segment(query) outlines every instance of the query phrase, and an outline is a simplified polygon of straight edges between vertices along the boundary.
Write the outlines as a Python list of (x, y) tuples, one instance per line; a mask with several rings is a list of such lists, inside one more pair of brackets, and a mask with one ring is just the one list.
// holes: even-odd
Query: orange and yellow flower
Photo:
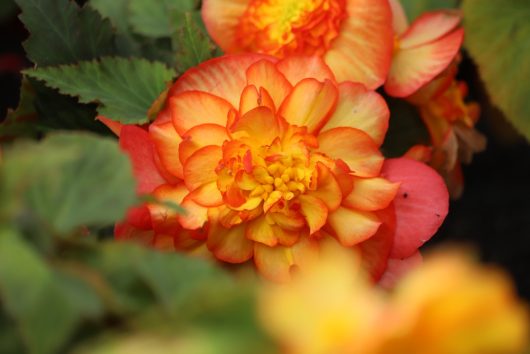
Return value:
[(445, 179), (452, 198), (459, 198), (463, 191), (463, 177), (460, 163), (470, 163), (474, 154), (483, 151), (486, 146), (486, 138), (474, 128), (479, 118), (480, 108), (476, 102), (466, 102), (467, 90), (467, 84), (456, 80), (459, 58), (453, 64), (433, 81), (408, 98), (407, 100), (417, 106), (421, 116), (430, 134), (431, 140), (431, 146), (417, 145), (410, 149), (406, 156), (426, 162), (440, 173)]
[[(332, 238), (337, 239), (343, 246), (361, 249), (366, 266), (377, 280), (384, 272), (389, 258), (405, 258), (414, 254), (420, 246), (434, 234), (447, 213), (448, 195), (442, 179), (429, 167), (409, 159), (385, 160), (379, 150), (387, 130), (389, 111), (381, 96), (359, 84), (348, 82), (338, 84), (332, 72), (318, 57), (290, 57), (279, 61), (274, 57), (252, 54), (219, 57), (202, 64), (181, 76), (169, 91), (167, 105), (147, 130), (134, 126), (119, 127), (121, 146), (131, 157), (141, 194), (150, 194), (164, 203), (154, 203), (131, 210), (126, 222), (117, 227), (118, 238), (142, 238), (153, 245), (199, 252), (207, 251), (220, 261), (242, 263), (252, 259), (261, 273), (272, 280), (287, 280), (293, 268), (301, 267), (318, 252), (320, 241)], [(179, 216), (166, 202), (180, 204), (188, 213)]]
[(392, 14), (387, 0), (204, 0), (202, 11), (203, 20), (211, 37), (227, 54), (249, 52), (263, 53), (283, 58), (289, 55), (315, 55), (321, 57), (333, 71), (338, 81), (350, 81), (359, 82), (371, 89), (381, 86), (385, 80), (389, 70), (393, 47)]
[(486, 268), (478, 265), (459, 252), (453, 253), (447, 251), (428, 257), (423, 265), (404, 276), (392, 293), (388, 294), (370, 285), (361, 269), (359, 258), (338, 248), (331, 248), (318, 262), (310, 265), (306, 272), (300, 272), (291, 284), (267, 284), (260, 294), (260, 317), (265, 329), (281, 344), (287, 354), (446, 354), (520, 354), (528, 347), (529, 318), (527, 308), (517, 299), (513, 286), (504, 274), (495, 269)]

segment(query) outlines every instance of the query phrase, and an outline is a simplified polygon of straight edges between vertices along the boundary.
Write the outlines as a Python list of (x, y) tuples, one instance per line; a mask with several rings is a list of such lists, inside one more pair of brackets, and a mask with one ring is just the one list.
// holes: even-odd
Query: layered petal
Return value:
[(310, 132), (316, 132), (327, 122), (335, 107), (338, 96), (338, 91), (335, 85), (331, 81), (327, 80), (323, 83), (311, 78), (307, 78), (299, 82), (282, 104), (279, 110), (279, 114), (290, 124), (300, 126), (307, 126)]
[(464, 33), (463, 29), (459, 29), (434, 42), (423, 45), (406, 49), (401, 49), (396, 52), (393, 58), (391, 67), (387, 82), (385, 84), (385, 89), (388, 94), (397, 97), (406, 97), (411, 95), (428, 82), (448, 67), (459, 51), (463, 41)]
[(313, 78), (322, 82), (328, 80), (335, 82), (335, 77), (332, 71), (329, 67), (320, 57), (314, 56), (303, 56), (291, 55), (279, 61), (276, 65), (277, 69), (284, 75), (293, 86), (296, 85), (305, 78)]
[(182, 139), (175, 129), (171, 121), (160, 124), (151, 124), (149, 128), (149, 135), (153, 142), (161, 162), (165, 169), (174, 176), (183, 179), (183, 167), (179, 155), (179, 146), (182, 141)]
[(387, 0), (348, 0), (347, 5), (347, 16), (342, 23), (338, 37), (333, 41), (331, 46), (324, 56), (324, 60), (334, 72), (338, 81), (352, 81), (362, 83), (371, 89), (379, 87), (385, 80), (390, 66), (394, 41), (392, 25), (392, 13)]
[(353, 174), (360, 177), (374, 177), (378, 175), (382, 166), (384, 159), (373, 140), (365, 133), (359, 129), (341, 127), (328, 130), (318, 135), (319, 151), (331, 158), (342, 160), (350, 169)]
[(242, 263), (248, 260), (253, 256), (254, 248), (254, 243), (245, 237), (245, 225), (238, 225), (227, 229), (216, 223), (213, 223), (210, 227), (208, 235), (207, 245), (209, 250), (220, 260), (230, 263)]
[(379, 210), (387, 208), (394, 199), (396, 195), (400, 185), (399, 183), (393, 183), (383, 178), (353, 178), (353, 183), (354, 183), (352, 192), (344, 198), (343, 203), (344, 206), (360, 210), (371, 211)]
[(365, 132), (379, 145), (381, 145), (387, 130), (390, 112), (386, 103), (383, 98), (377, 93), (367, 89), (361, 84), (350, 82), (344, 82), (339, 85), (339, 97), (336, 109), (322, 130), (324, 131), (339, 127), (349, 127), (358, 129)]
[(328, 222), (337, 238), (343, 246), (350, 247), (368, 239), (376, 233), (381, 224), (381, 222), (375, 213), (353, 210), (345, 207), (341, 207), (330, 214), (328, 218)]
[(247, 86), (246, 71), (251, 64), (260, 60), (265, 59), (275, 63), (278, 60), (269, 56), (257, 54), (245, 54), (225, 56), (209, 60), (200, 64), (196, 67), (189, 70), (180, 77), (172, 87), (169, 93), (169, 97), (175, 96), (179, 93), (189, 91), (203, 91), (222, 98), (228, 101), (234, 108), (239, 104), (241, 91)]
[(415, 47), (435, 41), (448, 34), (458, 26), (461, 20), (461, 18), (458, 13), (447, 11), (437, 11), (435, 12), (425, 13), (415, 20), (407, 30), (399, 39), (399, 44), (401, 49), (406, 49)]
[(217, 180), (217, 175), (215, 170), (222, 158), (222, 149), (218, 146), (206, 146), (195, 152), (186, 162), (184, 169), (184, 180), (189, 190), (194, 190), (203, 185)]
[(292, 85), (281, 72), (277, 69), (275, 64), (267, 60), (260, 60), (249, 67), (246, 72), (247, 82), (249, 85), (253, 85), (258, 89), (263, 88), (269, 93), (276, 107), (280, 107), (283, 101), (292, 89)]

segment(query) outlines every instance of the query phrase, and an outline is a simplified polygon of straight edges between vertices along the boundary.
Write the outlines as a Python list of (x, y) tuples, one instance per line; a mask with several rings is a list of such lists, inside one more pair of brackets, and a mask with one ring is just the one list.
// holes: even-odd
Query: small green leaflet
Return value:
[(192, 67), (196, 66), (204, 61), (213, 57), (216, 48), (210, 40), (208, 36), (204, 34), (203, 30), (199, 27), (193, 17), (193, 13), (185, 13), (183, 19), (184, 23), (179, 29), (177, 33), (178, 46), (177, 57), (177, 64), (180, 71), (183, 72)]
[(466, 41), (465, 45), (472, 57), (476, 61), (481, 77), (485, 83), (493, 103), (501, 109), (508, 119), (526, 138), (530, 141), (530, 101), (528, 96), (530, 91), (530, 47), (529, 43), (530, 33), (530, 2), (518, 0), (465, 0), (463, 6), (466, 35)]
[(76, 65), (65, 65), (56, 67), (39, 68), (23, 72), (28, 76), (45, 82), (47, 86), (58, 89), (61, 93), (77, 97), (81, 103), (99, 103), (98, 113), (102, 115), (125, 124), (142, 124), (148, 122), (148, 111), (154, 102), (176, 75), (175, 70), (168, 68), (165, 64), (158, 62), (153, 62), (143, 59), (131, 59), (107, 57), (97, 61), (89, 61), (81, 62)]
[(428, 11), (433, 11), (437, 10), (446, 9), (457, 8), (460, 0), (401, 0), (401, 5), (402, 3), (408, 18), (411, 22), (422, 14)]

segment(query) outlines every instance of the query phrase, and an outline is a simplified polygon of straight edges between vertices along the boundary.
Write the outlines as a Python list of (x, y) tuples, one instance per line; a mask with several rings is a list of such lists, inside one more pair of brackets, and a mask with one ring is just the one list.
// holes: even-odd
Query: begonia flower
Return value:
[(472, 160), (474, 154), (483, 151), (486, 147), (486, 138), (474, 128), (480, 116), (480, 107), (476, 102), (466, 102), (467, 90), (467, 85), (463, 82), (456, 80), (459, 60), (457, 59), (453, 64), (434, 80), (406, 99), (417, 107), (421, 117), (429, 132), (431, 140), (431, 146), (418, 145), (411, 148), (406, 156), (426, 162), (440, 173), (446, 181), (452, 198), (459, 198), (463, 191), (463, 178), (461, 163), (469, 164)]
[(385, 90), (389, 95), (397, 97), (405, 97), (409, 96), (431, 81), (448, 67), (458, 54), (464, 38), (464, 30), (458, 26), (462, 20), (457, 10), (448, 10), (429, 12), (424, 13), (409, 26), (407, 18), (399, 0), (389, 0), (392, 9), (395, 44), (391, 67), (385, 85)]
[[(209, 251), (216, 259), (231, 263), (243, 263), (252, 259), (260, 272), (268, 278), (280, 281), (289, 279), (294, 268), (301, 267), (318, 252), (320, 241), (333, 238), (345, 247), (361, 249), (365, 266), (376, 280), (384, 273), (390, 258), (406, 258), (415, 254), (418, 248), (434, 234), (446, 216), (448, 207), (448, 193), (441, 177), (428, 166), (407, 158), (385, 160), (379, 149), (387, 130), (389, 111), (381, 96), (360, 84), (349, 82), (338, 83), (330, 69), (317, 57), (291, 57), (281, 60), (266, 55), (245, 54), (222, 57), (205, 62), (183, 74), (169, 90), (167, 104), (147, 130), (134, 126), (113, 127), (120, 135), (121, 146), (130, 155), (139, 185), (138, 193), (151, 195), (163, 203), (153, 203), (131, 210), (126, 221), (117, 227), (117, 238), (141, 238), (154, 245), (196, 252)], [(168, 206), (167, 202), (180, 205), (187, 211), (182, 216)]]
[(391, 11), (387, 0), (203, 0), (202, 16), (209, 34), (226, 54), (248, 52), (263, 53), (283, 58), (289, 55), (315, 55), (321, 57), (332, 70), (338, 81), (350, 81), (359, 82), (371, 89), (381, 86), (387, 77), (394, 44)]
[(358, 354), (484, 354), (521, 354), (528, 346), (529, 317), (527, 308), (517, 297), (513, 286), (505, 274), (497, 270), (478, 265), (463, 253), (446, 251), (427, 257), (425, 263), (402, 278), (391, 293), (385, 293), (379, 288), (371, 286), (362, 270), (359, 257), (333, 246), (325, 252), (319, 260), (307, 267), (307, 271), (298, 273), (289, 284), (266, 284), (260, 292), (259, 305), (259, 317), (265, 329), (280, 345), (285, 354), (321, 354), (325, 353)]

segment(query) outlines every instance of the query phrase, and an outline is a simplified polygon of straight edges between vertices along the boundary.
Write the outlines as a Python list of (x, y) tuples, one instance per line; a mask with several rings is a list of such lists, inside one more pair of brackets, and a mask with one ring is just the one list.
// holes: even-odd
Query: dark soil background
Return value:
[[(465, 189), (463, 196), (460, 200), (452, 202), (449, 215), (441, 229), (426, 248), (442, 243), (462, 244), (476, 248), (483, 260), (490, 263), (498, 264), (511, 273), (515, 280), (520, 294), (530, 301), (530, 277), (526, 273), (530, 268), (530, 145), (512, 129), (499, 111), (492, 106), (472, 62), (466, 57), (461, 66), (460, 77), (469, 83), (471, 97), (482, 104), (483, 114), (477, 128), (488, 137), (488, 147), (486, 151), (476, 156), (472, 164), (464, 167)], [(8, 108), (17, 106), (20, 81), (19, 70), (31, 64), (25, 58), (21, 43), (28, 36), (25, 30), (14, 14), (0, 19), (0, 117), (4, 117)]]

